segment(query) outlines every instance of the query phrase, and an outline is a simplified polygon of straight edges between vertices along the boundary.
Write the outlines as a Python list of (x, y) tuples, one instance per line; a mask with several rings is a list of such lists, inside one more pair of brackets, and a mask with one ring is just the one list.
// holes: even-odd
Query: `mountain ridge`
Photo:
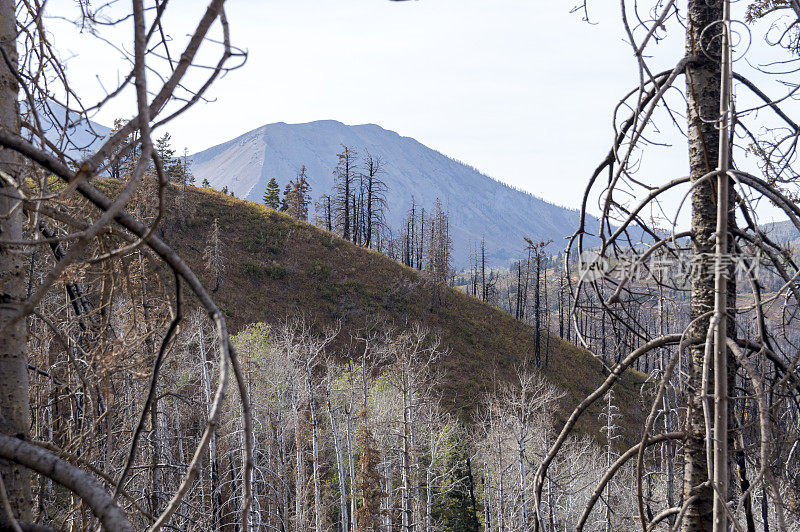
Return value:
[(553, 239), (556, 244), (571, 235), (579, 220), (579, 211), (557, 205), (491, 177), (471, 166), (428, 147), (417, 140), (373, 123), (350, 125), (330, 119), (295, 124), (278, 122), (257, 127), (229, 140), (192, 155), (192, 170), (199, 182), (206, 178), (215, 189), (226, 187), (238, 196), (251, 201), (259, 201), (268, 180), (274, 176), (282, 186), (296, 174), (302, 164), (306, 166), (313, 199), (330, 192), (333, 184), (333, 168), (342, 145), (353, 146), (358, 152), (367, 151), (383, 159), (386, 165), (387, 198), (389, 206), (386, 218), (389, 225), (396, 231), (412, 203), (429, 210), (437, 197), (450, 210), (454, 262), (457, 267), (466, 266), (471, 247), (486, 237), (487, 262), (493, 266), (504, 266), (522, 254), (525, 236), (535, 240)]

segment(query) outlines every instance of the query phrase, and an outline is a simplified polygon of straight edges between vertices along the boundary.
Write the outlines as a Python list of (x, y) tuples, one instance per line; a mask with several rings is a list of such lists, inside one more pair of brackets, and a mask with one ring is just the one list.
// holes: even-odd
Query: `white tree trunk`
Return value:
[(308, 362), (306, 366), (311, 416), (312, 430), (312, 451), (313, 469), (314, 491), (315, 527), (317, 532), (322, 532), (324, 519), (322, 502), (320, 472), (319, 453), (319, 443), (318, 424), (313, 384), (310, 364), (309, 366)]
[(334, 414), (329, 395), (327, 401), (327, 407), (330, 420), (336, 457), (339, 482), (340, 500), (340, 519), (342, 532), (348, 532), (348, 523), (347, 490), (343, 452), (335, 414)]
[[(11, 324), (21, 304), (26, 298), (24, 257), (18, 249), (0, 245), (0, 342), (0, 434), (27, 440), (30, 421), (26, 348), (27, 332), (25, 316)], [(31, 504), (30, 475), (27, 470), (4, 460), (0, 460), (0, 471), (12, 510), (17, 518), (27, 522), (31, 520)], [(12, 241), (23, 240), (24, 215), (20, 206), (16, 190), (7, 184), (6, 180), (0, 180), (0, 239)], [(0, 125), (12, 133), (19, 133), (20, 125), (17, 97), (19, 88), (15, 77), (4, 64), (0, 70)], [(15, 71), (17, 62), (15, 0), (0, 0), (0, 44)], [(0, 150), (0, 170), (16, 181), (19, 175), (19, 157), (9, 150)], [(0, 512), (0, 525), (6, 524), (5, 512)]]

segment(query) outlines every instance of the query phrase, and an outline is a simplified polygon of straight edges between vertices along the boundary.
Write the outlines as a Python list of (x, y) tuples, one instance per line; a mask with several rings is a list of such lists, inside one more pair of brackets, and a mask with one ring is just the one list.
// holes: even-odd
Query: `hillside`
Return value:
[[(261, 205), (241, 200), (211, 190), (189, 187), (189, 196), (192, 212), (182, 224), (168, 219), (165, 224), (165, 237), (204, 280), (207, 286), (215, 286), (202, 267), (203, 238), (210, 233), (215, 218), (224, 237), (225, 275), (215, 296), (234, 333), (252, 322), (279, 323), (288, 316), (303, 315), (321, 326), (342, 320), (341, 350), (345, 350), (351, 334), (374, 319), (399, 326), (418, 321), (438, 331), (449, 352), (441, 364), (446, 374), (442, 390), (446, 402), (469, 416), (480, 393), (486, 391), (492, 376), (511, 377), (515, 366), (533, 352), (533, 337), (529, 328), (510, 316), (455, 289), (447, 289), (446, 304), (433, 310), (426, 281), (419, 272), (401, 265), (376, 252), (358, 247), (328, 232), (294, 219)], [(565, 392), (562, 415), (601, 382), (600, 366), (588, 353), (553, 336), (551, 343), (550, 366), (544, 374)], [(617, 395), (623, 416), (637, 418), (641, 415), (638, 385), (629, 378)], [(584, 428), (596, 429), (598, 409), (585, 416)]]
[[(349, 126), (330, 119), (302, 124), (275, 123), (263, 126), (224, 143), (192, 155), (192, 170), (199, 184), (206, 178), (216, 190), (226, 187), (240, 197), (256, 202), (261, 201), (268, 180), (274, 176), (282, 188), (305, 164), (314, 199), (331, 191), (333, 184), (333, 172), (342, 144), (353, 147), (360, 152), (367, 150), (374, 156), (380, 156), (386, 164), (384, 179), (388, 186), (387, 201), (389, 208), (386, 218), (391, 228), (398, 229), (414, 198), (417, 205), (430, 209), (438, 197), (449, 210), (456, 268), (466, 266), (471, 247), (486, 237), (487, 261), (492, 266), (506, 266), (522, 252), (524, 235), (534, 240), (553, 239), (555, 249), (563, 249), (564, 238), (571, 235), (579, 220), (578, 212), (551, 204), (528, 193), (512, 188), (434, 150), (413, 139), (371, 124)], [(556, 176), (537, 176), (537, 179), (552, 179)]]
[(776, 222), (765, 224), (762, 228), (770, 237), (774, 241), (779, 244), (784, 244), (793, 249), (800, 247), (800, 233), (790, 219), (784, 221)]

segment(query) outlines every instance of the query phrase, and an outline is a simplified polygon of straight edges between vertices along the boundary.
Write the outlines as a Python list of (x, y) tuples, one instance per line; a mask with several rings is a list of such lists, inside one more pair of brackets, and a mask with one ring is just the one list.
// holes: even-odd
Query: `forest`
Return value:
[[(796, 0), (621, 0), (616, 18), (635, 73), (614, 107), (598, 110), (613, 118), (597, 165), (588, 169), (577, 199), (581, 223), (566, 229), (564, 242), (522, 236), (515, 261), (499, 268), (485, 252), (491, 234), (475, 235), (465, 264), (454, 263), (452, 238), (465, 213), (451, 211), (446, 195), (429, 204), (413, 201), (396, 228), (386, 222), (394, 195), (387, 174), (393, 158), (363, 145), (340, 145), (330, 190), (312, 190), (304, 160), (291, 175), (271, 175), (260, 202), (246, 201), (194, 178), (188, 148), (178, 155), (167, 129), (216, 100), (212, 89), (248, 67), (250, 43), (238, 42), (225, 0), (179, 5), (166, 0), (74, 3), (64, 13), (39, 0), (0, 0), (0, 389), (0, 531), (132, 530), (321, 531), (741, 531), (800, 530), (800, 271), (797, 250), (800, 216), (797, 164), (797, 70), (800, 59), (800, 3)], [(70, 38), (109, 47), (122, 57), (101, 80), (102, 96), (90, 95), (66, 55), (56, 24), (67, 24)], [(572, 7), (572, 15), (592, 27), (594, 3), (586, 0)], [(92, 120), (123, 115), (105, 132)], [(680, 160), (686, 175), (672, 175), (666, 160)], [(186, 35), (176, 21), (192, 21)]]

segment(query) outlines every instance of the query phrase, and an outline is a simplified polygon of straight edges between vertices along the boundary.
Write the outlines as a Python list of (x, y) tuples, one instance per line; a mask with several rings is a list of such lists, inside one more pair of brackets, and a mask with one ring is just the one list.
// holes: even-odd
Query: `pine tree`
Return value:
[(264, 204), (273, 209), (277, 210), (281, 207), (280, 192), (279, 185), (274, 177), (270, 179), (267, 185), (262, 199)]
[(156, 152), (161, 160), (162, 168), (166, 175), (168, 180), (172, 182), (177, 182), (181, 183), (186, 178), (180, 159), (175, 159), (175, 151), (171, 144), (171, 135), (166, 131), (163, 136), (157, 139), (155, 145)]
[(179, 165), (180, 171), (181, 182), (186, 183), (193, 185), (196, 181), (194, 176), (190, 169), (192, 160), (188, 158), (188, 150), (185, 146), (182, 162), (179, 157), (176, 165)]
[[(116, 148), (113, 154), (109, 159), (110, 162), (109, 167), (112, 179), (121, 179), (125, 173), (126, 167), (130, 166), (130, 161), (133, 156), (129, 153), (124, 153), (122, 149)], [(111, 133), (113, 135), (115, 134), (124, 126), (125, 120), (121, 118), (114, 119), (114, 127)], [(124, 146), (130, 138), (130, 134), (123, 144)]]
[(206, 271), (214, 277), (215, 286), (211, 292), (216, 293), (222, 284), (225, 267), (220, 230), (217, 218), (214, 218), (211, 233), (209, 237), (208, 243), (204, 250), (203, 257)]
[(281, 201), (280, 208), (279, 210), (282, 212), (287, 212), (291, 206), (292, 200), (293, 190), (291, 182), (286, 184), (285, 189), (284, 187), (283, 197)]
[(210, 184), (207, 178), (204, 178), (201, 184), (202, 184), (202, 187), (207, 188), (211, 187), (210, 186)]
[(155, 144), (156, 151), (161, 159), (164, 166), (166, 166), (173, 161), (175, 150), (171, 146), (171, 135), (166, 131), (163, 136), (157, 139)]
[(306, 167), (303, 165), (292, 186), (292, 199), (293, 203), (292, 208), (292, 215), (299, 220), (308, 221), (308, 206), (311, 201), (309, 192), (311, 187), (308, 183), (306, 173)]
[(306, 169), (303, 164), (295, 179), (286, 184), (284, 191), (283, 201), (281, 205), (281, 210), (293, 217), (299, 220), (307, 221), (308, 217), (308, 206), (311, 201), (309, 193), (310, 187), (305, 173)]

